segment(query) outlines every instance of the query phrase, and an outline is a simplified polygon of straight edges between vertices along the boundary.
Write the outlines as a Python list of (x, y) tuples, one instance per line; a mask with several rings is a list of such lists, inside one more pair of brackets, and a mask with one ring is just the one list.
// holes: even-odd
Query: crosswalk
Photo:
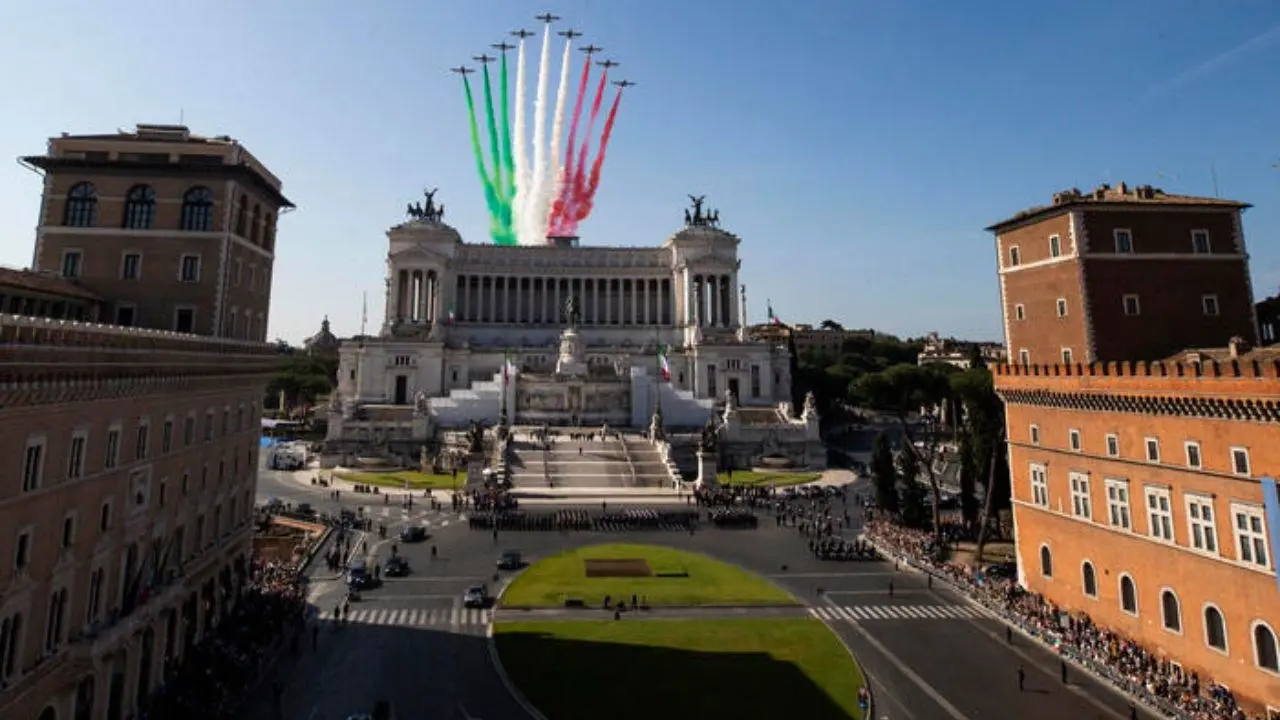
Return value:
[(485, 626), (492, 620), (492, 610), (484, 609), (455, 607), (442, 609), (352, 609), (347, 621), (351, 623), (384, 626), (419, 627)]
[(859, 621), (977, 619), (986, 617), (982, 612), (972, 607), (956, 605), (864, 605), (852, 606), (810, 607), (809, 614), (813, 617), (825, 621), (855, 620)]

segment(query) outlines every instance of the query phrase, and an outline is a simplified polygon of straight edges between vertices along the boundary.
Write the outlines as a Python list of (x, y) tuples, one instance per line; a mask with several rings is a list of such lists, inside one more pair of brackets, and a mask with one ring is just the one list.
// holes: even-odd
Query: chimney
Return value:
[(1241, 336), (1234, 336), (1228, 341), (1229, 356), (1233, 359), (1238, 359), (1243, 353), (1247, 353), (1249, 349), (1248, 343)]

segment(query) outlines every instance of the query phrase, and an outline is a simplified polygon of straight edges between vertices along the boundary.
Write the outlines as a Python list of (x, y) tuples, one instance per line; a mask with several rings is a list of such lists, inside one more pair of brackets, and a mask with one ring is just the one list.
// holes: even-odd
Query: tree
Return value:
[(832, 331), (842, 331), (845, 329), (842, 324), (831, 319), (824, 319), (820, 324), (821, 329)]
[[(926, 524), (928, 517), (926, 513), (926, 499), (924, 487), (919, 481), (920, 471), (919, 457), (916, 453), (903, 450), (897, 457), (897, 461), (899, 477), (901, 516), (904, 524), (913, 527), (921, 527)], [(936, 526), (937, 516), (935, 511), (934, 520)]]
[[(899, 420), (903, 434), (903, 453), (912, 455), (917, 467), (925, 472), (932, 495), (933, 530), (936, 537), (941, 538), (940, 506), (941, 502), (941, 490), (935, 462), (940, 456), (940, 435), (935, 428), (925, 432), (913, 431), (911, 417), (925, 409), (937, 407), (951, 397), (950, 375), (958, 371), (954, 366), (939, 364), (918, 365), (900, 364), (883, 371), (866, 375), (857, 381), (855, 391), (864, 403), (875, 409), (891, 413)], [(904, 519), (908, 509), (904, 503)]]
[(319, 397), (332, 391), (335, 384), (337, 360), (315, 356), (299, 352), (290, 352), (283, 355), (281, 365), (268, 384), (266, 390), (266, 399), (269, 403), (284, 393), (284, 407), (279, 408), (282, 413), (300, 405), (311, 405)]
[(992, 373), (984, 367), (976, 367), (950, 377), (953, 394), (964, 404), (967, 421), (962, 437), (962, 491), (966, 484), (972, 487), (979, 482), (983, 483), (985, 496), (981, 516), (977, 517), (976, 501), (971, 495), (966, 503), (962, 494), (962, 505), (968, 523), (978, 522), (978, 548), (975, 554), (975, 563), (981, 562), (982, 550), (990, 527), (992, 514), (1009, 506), (1009, 471), (1005, 449), (1005, 424), (1004, 405), (995, 392)]
[(869, 467), (875, 492), (875, 499), (877, 507), (889, 513), (896, 515), (899, 510), (899, 499), (897, 487), (898, 478), (893, 455), (889, 442), (883, 432), (876, 436), (873, 444)]

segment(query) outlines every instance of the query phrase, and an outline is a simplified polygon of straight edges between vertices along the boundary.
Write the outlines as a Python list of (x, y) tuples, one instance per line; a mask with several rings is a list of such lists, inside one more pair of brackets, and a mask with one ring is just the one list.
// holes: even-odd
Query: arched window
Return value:
[(263, 231), (263, 248), (269, 251), (273, 251), (275, 226), (275, 218), (271, 213), (267, 213), (264, 218)]
[(1266, 623), (1257, 620), (1253, 630), (1253, 638), (1255, 662), (1258, 667), (1273, 672), (1280, 672), (1280, 660), (1278, 656), (1276, 635)]
[(130, 189), (126, 197), (123, 227), (129, 229), (151, 229), (154, 223), (156, 200), (156, 193), (149, 185), (137, 185)]
[(213, 207), (213, 193), (206, 187), (198, 186), (189, 189), (184, 195), (180, 223), (180, 229), (188, 231), (212, 231)]
[(1051, 552), (1047, 545), (1042, 545), (1040, 549), (1040, 563), (1042, 576), (1046, 578), (1053, 578), (1053, 565)]
[(1180, 605), (1179, 601), (1175, 593), (1172, 590), (1166, 589), (1161, 592), (1161, 600), (1162, 622), (1164, 628), (1172, 632), (1181, 632), (1182, 628), (1181, 624)]
[(256, 245), (259, 238), (261, 218), (261, 209), (259, 205), (255, 204), (252, 211), (251, 220), (249, 231), (250, 235), (250, 241)]
[(1211, 603), (1204, 607), (1203, 618), (1206, 644), (1210, 647), (1223, 652), (1227, 652), (1227, 638), (1224, 618), (1220, 610)]
[(1134, 615), (1138, 615), (1138, 604), (1136, 594), (1136, 588), (1134, 582), (1130, 576), (1126, 574), (1122, 574), (1119, 581), (1120, 585), (1120, 601), (1122, 609), (1124, 612)]
[(236, 202), (236, 234), (242, 237), (246, 237), (247, 211), (247, 207), (245, 201), (245, 196), (241, 195)]
[(81, 182), (73, 186), (68, 193), (64, 210), (64, 225), (72, 227), (93, 227), (96, 223), (96, 191), (91, 182)]
[(1097, 586), (1095, 570), (1091, 562), (1086, 560), (1082, 564), (1082, 585), (1083, 593), (1090, 597), (1097, 597)]
[(5, 651), (4, 657), (0, 659), (0, 677), (7, 678), (12, 677), (19, 664), (19, 649), (23, 636), (23, 616), (19, 613), (13, 616), (10, 623), (9, 638), (9, 643)]

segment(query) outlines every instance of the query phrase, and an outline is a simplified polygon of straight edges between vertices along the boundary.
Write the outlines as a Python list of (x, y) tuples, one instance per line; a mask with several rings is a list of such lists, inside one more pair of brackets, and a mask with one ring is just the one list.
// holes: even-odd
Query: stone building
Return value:
[[(276, 214), (289, 203), (279, 193), (279, 183), (231, 138), (198, 139), (183, 128), (141, 126), (133, 133), (53, 138), (47, 155), (24, 159), (46, 172), (34, 261), (43, 284), (31, 288), (32, 273), (0, 284), (0, 293), (24, 296), (18, 313), (0, 313), (0, 455), (13, 465), (0, 487), (0, 555), (13, 561), (0, 566), (0, 718), (115, 720), (136, 716), (164, 677), (226, 615), (247, 577), (258, 457), (261, 396), (280, 356), (264, 339)], [(80, 315), (56, 304), (74, 300), (100, 305), (111, 325), (73, 321)]]
[(804, 425), (790, 410), (789, 350), (745, 336), (745, 290), (738, 282), (740, 239), (694, 211), (686, 224), (658, 247), (583, 247), (574, 239), (555, 239), (546, 246), (504, 246), (465, 243), (429, 203), (426, 212), (390, 230), (385, 318), (379, 336), (344, 340), (328, 429), (330, 455), (389, 454), (413, 459), (441, 428), (458, 428), (471, 422), (566, 426), (647, 427), (659, 406), (669, 428), (698, 428), (719, 415), (730, 395), (743, 408), (777, 408), (784, 403), (789, 420)]
[(0, 267), (0, 313), (78, 321), (98, 322), (102, 320), (105, 308), (103, 299), (72, 280), (51, 272), (39, 272)]
[[(1072, 196), (1058, 217), (1061, 259), (1043, 247), (1046, 227), (997, 230), (1009, 347), (1025, 351), (1016, 363), (996, 367), (995, 387), (1005, 403), (1019, 583), (1067, 610), (1081, 612), (1190, 672), (1225, 685), (1245, 706), (1280, 713), (1280, 667), (1277, 660), (1277, 634), (1280, 630), (1280, 586), (1276, 557), (1280, 550), (1280, 501), (1273, 476), (1280, 462), (1280, 353), (1270, 348), (1251, 349), (1253, 306), (1239, 224), (1241, 205), (1181, 198), (1159, 208), (1160, 193), (1139, 187), (1135, 210), (1111, 195), (1131, 192), (1102, 190), (1100, 218), (1088, 219), (1095, 206)], [(1129, 253), (1157, 253), (1150, 259), (1096, 259), (1082, 230), (1123, 243)], [(1122, 324), (1128, 296), (1139, 297), (1143, 326)], [(1078, 359), (1130, 352), (1135, 358), (1082, 364)], [(1054, 296), (1070, 298), (1066, 318), (1054, 312)], [(1183, 345), (1150, 362), (1144, 356), (1177, 343)], [(1055, 350), (1085, 348), (1085, 353), (1061, 358)], [(1087, 297), (1083, 321), (1071, 313)], [(1216, 297), (1216, 313), (1207, 313), (1207, 297)], [(1142, 250), (1143, 238), (1164, 248)], [(1189, 249), (1173, 246), (1180, 237)]]
[(1011, 362), (1034, 364), (1160, 359), (1187, 347), (1221, 345), (1234, 335), (1256, 345), (1258, 337), (1241, 215), (1250, 206), (1236, 201), (1169, 194), (1149, 186), (1131, 187), (1121, 183), (1114, 187), (1103, 185), (1088, 194), (1073, 189), (1055, 194), (1051, 204), (1025, 210), (988, 228), (995, 234), (1005, 342)]

